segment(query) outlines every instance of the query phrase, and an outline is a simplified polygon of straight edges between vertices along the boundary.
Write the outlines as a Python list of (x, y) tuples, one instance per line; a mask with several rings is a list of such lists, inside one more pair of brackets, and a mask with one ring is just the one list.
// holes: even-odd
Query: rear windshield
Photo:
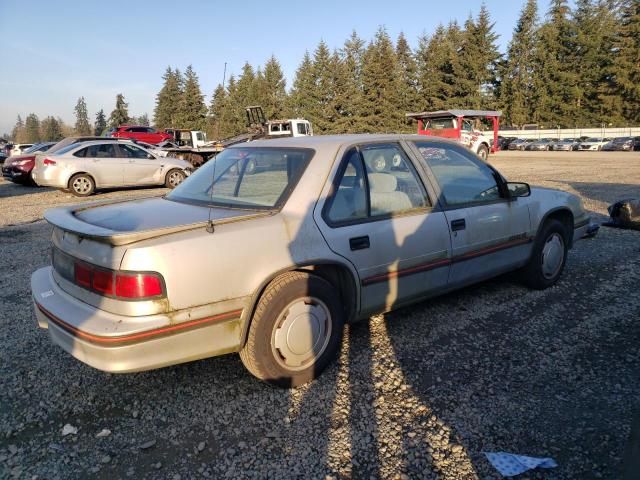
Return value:
[(280, 208), (286, 200), (302, 175), (314, 153), (312, 149), (265, 147), (237, 148), (227, 149), (208, 162), (167, 195), (168, 199), (182, 202), (233, 208), (260, 209)]

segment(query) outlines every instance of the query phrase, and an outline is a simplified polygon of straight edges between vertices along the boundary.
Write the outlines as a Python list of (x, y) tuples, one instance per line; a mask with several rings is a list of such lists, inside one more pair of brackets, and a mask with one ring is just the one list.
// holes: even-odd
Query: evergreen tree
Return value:
[(99, 136), (103, 135), (107, 128), (107, 124), (105, 115), (103, 109), (99, 109), (101, 110), (96, 114), (96, 119), (94, 125), (94, 135)]
[(621, 7), (621, 17), (615, 40), (615, 49), (616, 53), (612, 67), (613, 81), (622, 105), (621, 109), (625, 121), (635, 125), (640, 125), (640, 4), (640, 0), (624, 0)]
[(328, 133), (332, 131), (334, 123), (336, 119), (334, 108), (332, 104), (334, 94), (333, 87), (333, 69), (334, 67), (329, 49), (325, 42), (321, 41), (314, 53), (312, 72), (313, 83), (309, 92), (311, 103), (305, 117), (312, 122), (315, 132), (320, 133)]
[(16, 123), (13, 128), (11, 134), (11, 138), (14, 142), (19, 143), (26, 143), (26, 138), (25, 125), (20, 115), (18, 115)]
[(400, 85), (400, 77), (389, 73), (398, 71), (397, 59), (393, 45), (385, 29), (381, 27), (376, 33), (374, 39), (368, 46), (363, 57), (362, 75), (363, 91), (363, 131), (372, 133), (381, 132), (391, 132), (398, 131), (404, 119), (404, 112), (398, 110)]
[(88, 116), (86, 104), (84, 97), (80, 97), (78, 100), (74, 110), (76, 115), (75, 130), (75, 134), (85, 136), (91, 134), (91, 125), (90, 127)]
[(335, 131), (341, 133), (357, 133), (363, 131), (363, 125), (362, 114), (363, 110), (362, 81), (362, 60), (365, 48), (365, 43), (354, 30), (340, 52), (340, 62), (334, 61), (337, 66), (335, 82), (339, 85), (336, 102), (340, 102), (340, 113), (335, 123)]
[(57, 119), (51, 116), (47, 116), (41, 123), (40, 130), (41, 130), (40, 137), (42, 141), (56, 141), (61, 140), (64, 136), (60, 120)]
[(264, 86), (260, 101), (267, 119), (271, 119), (282, 118), (286, 111), (286, 81), (280, 64), (273, 54), (264, 67), (263, 82)]
[(138, 125), (144, 126), (148, 126), (150, 125), (150, 121), (148, 116), (147, 113), (143, 113), (143, 114), (135, 118), (135, 123)]
[(419, 39), (419, 44), (417, 52), (418, 84), (418, 90), (420, 94), (420, 106), (415, 110), (440, 110), (447, 107), (448, 100), (451, 94), (447, 78), (448, 54), (446, 32), (444, 25), (439, 24), (431, 37), (423, 36)]
[(537, 95), (535, 91), (533, 66), (537, 43), (537, 5), (536, 0), (528, 0), (522, 10), (507, 50), (507, 59), (502, 73), (501, 102), (504, 108), (507, 122), (513, 125), (521, 125), (535, 120), (536, 105), (535, 104)]
[(128, 105), (125, 101), (123, 94), (119, 93), (116, 97), (116, 104), (114, 110), (111, 112), (109, 120), (109, 126), (112, 128), (116, 128), (121, 125), (129, 123), (130, 119), (128, 112)]
[(177, 126), (178, 116), (183, 90), (183, 77), (178, 69), (173, 70), (168, 66), (163, 76), (164, 84), (160, 91), (156, 97), (156, 105), (154, 111), (154, 123), (157, 128), (162, 129)]
[(310, 54), (306, 50), (302, 61), (297, 70), (294, 77), (293, 86), (289, 96), (289, 102), (290, 106), (289, 110), (293, 116), (302, 117), (309, 119), (309, 114), (313, 107), (313, 101), (311, 93), (315, 86), (313, 70), (313, 63)]
[(211, 140), (219, 140), (234, 135), (236, 132), (232, 129), (232, 125), (227, 122), (225, 115), (227, 109), (228, 99), (227, 93), (223, 85), (219, 84), (216, 88), (212, 96), (209, 111), (209, 127), (207, 132)]
[[(405, 113), (416, 111), (421, 103), (418, 96), (418, 74), (416, 61), (413, 53), (403, 33), (401, 32), (396, 43), (396, 54), (400, 81), (399, 102), (398, 107), (403, 117)], [(401, 123), (401, 131), (408, 132), (413, 132), (415, 128), (412, 120), (407, 119), (404, 117)]]
[(201, 92), (198, 77), (190, 64), (186, 70), (184, 76), (184, 87), (179, 106), (178, 114), (177, 114), (180, 127), (192, 130), (201, 130), (205, 128), (206, 124), (206, 119), (207, 109), (204, 101), (204, 97)]
[(25, 143), (38, 143), (41, 139), (40, 126), (40, 122), (37, 116), (33, 112), (26, 117), (25, 126)]

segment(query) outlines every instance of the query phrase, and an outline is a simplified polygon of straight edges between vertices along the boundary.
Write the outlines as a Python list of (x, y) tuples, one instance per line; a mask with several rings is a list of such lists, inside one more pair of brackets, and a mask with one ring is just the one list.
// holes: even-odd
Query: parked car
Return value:
[(34, 167), (37, 153), (45, 152), (51, 148), (55, 142), (44, 142), (35, 145), (25, 150), (23, 154), (9, 157), (4, 163), (2, 170), (2, 175), (9, 180), (18, 183), (35, 185), (31, 177), (31, 173)]
[(510, 143), (508, 147), (508, 150), (521, 150), (519, 151), (525, 150), (526, 146), (534, 142), (534, 139), (524, 139), (518, 138)]
[(173, 188), (180, 184), (191, 171), (191, 163), (180, 159), (171, 157), (160, 157), (145, 149), (127, 141), (117, 142), (101, 140), (72, 144), (52, 154), (48, 154), (43, 158), (38, 158), (31, 177), (38, 185), (70, 190), (75, 196), (91, 196), (97, 188), (105, 188), (149, 185), (165, 185), (169, 188)]
[(166, 133), (157, 131), (157, 130), (151, 127), (143, 126), (132, 126), (124, 125), (109, 133), (113, 137), (123, 139), (127, 138), (149, 143), (152, 144), (158, 144), (165, 141), (169, 141), (174, 140), (172, 136)]
[(4, 164), (4, 163), (8, 157), (6, 153), (5, 153), (3, 149), (0, 149), (0, 163)]
[(11, 148), (7, 151), (8, 155), (8, 156), (19, 155), (23, 153), (26, 150), (33, 146), (35, 144), (29, 143), (25, 143), (23, 144), (13, 144), (8, 147)]
[(548, 151), (555, 140), (550, 138), (545, 138), (534, 141), (530, 143), (525, 146), (525, 150), (534, 151)]
[[(513, 270), (521, 270), (523, 279), (531, 288), (542, 289), (556, 284), (563, 270), (569, 248), (588, 231), (589, 217), (579, 198), (571, 193), (509, 182), (460, 143), (424, 135), (344, 135), (274, 139), (238, 144), (221, 152), (166, 196), (125, 202), (57, 208), (44, 213), (53, 228), (52, 265), (36, 271), (30, 280), (38, 325), (49, 329), (50, 339), (76, 358), (96, 368), (112, 372), (141, 371), (237, 351), (243, 363), (256, 377), (282, 387), (302, 384), (318, 376), (335, 356), (342, 339), (343, 325)], [(393, 168), (382, 173), (373, 169), (380, 156), (394, 158)], [(257, 156), (264, 158), (262, 170), (245, 176), (246, 165)]]
[(572, 151), (577, 149), (579, 142), (577, 139), (568, 138), (566, 139), (562, 139), (554, 141), (550, 146), (550, 150), (557, 151)]
[(507, 150), (510, 144), (518, 138), (516, 137), (501, 137), (503, 138), (499, 138), (499, 143), (501, 151), (502, 150)]
[(577, 150), (584, 151), (600, 151), (605, 144), (612, 140), (609, 138), (602, 138), (592, 137), (585, 140), (581, 142), (578, 146)]
[(640, 137), (618, 137), (609, 142), (602, 147), (602, 151), (635, 151), (640, 150)]

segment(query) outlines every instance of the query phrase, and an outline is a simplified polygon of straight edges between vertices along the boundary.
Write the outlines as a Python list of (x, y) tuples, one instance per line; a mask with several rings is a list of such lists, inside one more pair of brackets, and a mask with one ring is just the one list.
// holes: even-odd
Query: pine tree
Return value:
[(306, 118), (311, 121), (315, 132), (320, 133), (330, 133), (336, 119), (335, 112), (332, 103), (334, 93), (333, 88), (333, 65), (329, 48), (325, 42), (321, 41), (315, 51), (312, 67), (312, 72), (313, 84), (309, 92), (311, 100), (310, 108), (306, 114)]
[(150, 125), (150, 121), (148, 116), (147, 113), (143, 113), (143, 114), (135, 118), (135, 123), (138, 125), (144, 126), (148, 126)]
[(267, 119), (271, 119), (282, 118), (286, 111), (286, 81), (280, 64), (273, 54), (264, 66), (263, 83), (264, 85), (263, 90), (264, 92), (260, 101)]
[(207, 109), (204, 100), (204, 96), (201, 91), (197, 75), (190, 64), (186, 70), (184, 76), (184, 86), (179, 105), (177, 116), (180, 128), (195, 130), (200, 130), (205, 129)]
[(335, 123), (335, 131), (341, 133), (357, 133), (363, 131), (363, 125), (362, 114), (363, 110), (362, 81), (362, 59), (365, 48), (365, 43), (354, 30), (350, 37), (345, 42), (340, 54), (340, 62), (335, 64), (339, 67), (336, 72), (336, 81), (341, 87), (336, 93), (337, 97), (336, 102), (341, 103), (340, 113)]
[(228, 100), (228, 95), (223, 85), (219, 84), (216, 88), (211, 98), (211, 103), (209, 109), (209, 125), (207, 132), (210, 139), (219, 140), (231, 136), (235, 134), (230, 125), (226, 121), (225, 116), (225, 112), (227, 108)]
[(109, 124), (110, 128), (117, 128), (121, 125), (129, 123), (130, 119), (128, 112), (128, 104), (125, 102), (124, 95), (120, 93), (116, 97), (116, 104), (114, 110), (110, 113)]
[(375, 35), (374, 39), (368, 46), (363, 57), (362, 75), (363, 91), (363, 131), (373, 133), (398, 131), (404, 119), (404, 113), (398, 109), (399, 102), (400, 79), (395, 75), (388, 73), (398, 71), (397, 59), (393, 45), (385, 29), (380, 27)]
[(310, 120), (309, 116), (313, 106), (313, 100), (310, 92), (315, 88), (315, 84), (313, 72), (313, 65), (310, 54), (307, 50), (304, 55), (301, 63), (296, 71), (293, 83), (293, 87), (289, 96), (289, 109), (293, 116), (306, 118)]
[(418, 89), (420, 96), (420, 107), (415, 110), (440, 110), (447, 107), (449, 98), (451, 94), (449, 85), (447, 79), (447, 68), (449, 61), (449, 54), (447, 46), (446, 30), (444, 26), (439, 24), (431, 37), (423, 36), (419, 39), (419, 44), (417, 52), (418, 84)]
[[(403, 33), (401, 32), (396, 43), (396, 54), (400, 80), (399, 103), (397, 106), (404, 117), (405, 113), (416, 111), (420, 104), (418, 94), (418, 83), (417, 78), (418, 74), (416, 62), (414, 55)], [(400, 130), (406, 132), (413, 132), (415, 128), (412, 121), (405, 117), (401, 123)]]
[(173, 70), (168, 66), (163, 76), (164, 84), (160, 91), (156, 97), (156, 105), (154, 111), (154, 123), (157, 128), (162, 129), (177, 126), (178, 112), (183, 91), (183, 81), (181, 73), (178, 69)]
[(528, 0), (522, 10), (507, 50), (507, 59), (502, 73), (501, 102), (504, 108), (507, 122), (513, 125), (520, 125), (534, 121), (536, 108), (535, 101), (537, 95), (535, 91), (533, 66), (537, 43), (537, 5), (536, 0)]
[(13, 128), (11, 134), (11, 138), (14, 142), (19, 143), (26, 143), (26, 138), (25, 125), (20, 115), (18, 115), (16, 123)]
[(107, 128), (107, 124), (103, 109), (99, 109), (101, 110), (96, 114), (96, 119), (94, 125), (94, 136), (100, 136), (104, 134)]
[(86, 103), (84, 97), (80, 97), (78, 100), (74, 110), (76, 116), (75, 129), (75, 133), (82, 136), (91, 135), (91, 127), (89, 123), (87, 110)]
[(41, 139), (40, 126), (40, 122), (37, 116), (33, 112), (26, 117), (25, 126), (25, 143), (38, 143)]
[(615, 47), (616, 53), (612, 67), (614, 85), (622, 103), (622, 113), (625, 121), (634, 125), (640, 125), (640, 0), (624, 0), (621, 7), (621, 16), (620, 23), (615, 40)]
[(57, 141), (63, 138), (64, 136), (61, 123), (59, 120), (51, 116), (48, 116), (41, 122), (40, 129), (41, 130), (40, 137), (42, 141)]

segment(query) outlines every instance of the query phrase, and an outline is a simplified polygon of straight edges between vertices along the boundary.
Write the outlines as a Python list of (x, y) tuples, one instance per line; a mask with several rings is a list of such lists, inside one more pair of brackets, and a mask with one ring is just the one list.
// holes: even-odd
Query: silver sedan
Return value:
[(53, 226), (53, 263), (32, 275), (32, 293), (39, 326), (47, 328), (53, 341), (79, 360), (110, 373), (140, 371), (238, 351), (246, 369), (260, 379), (282, 386), (300, 385), (318, 376), (335, 356), (341, 341), (343, 325), (518, 269), (525, 284), (537, 289), (553, 286), (562, 274), (569, 248), (587, 232), (589, 217), (577, 195), (507, 181), (495, 170), (461, 145), (435, 137), (387, 135), (351, 135), (281, 139), (246, 143), (225, 150), (165, 197), (115, 203), (53, 209), (44, 216)]
[(164, 185), (170, 188), (178, 186), (191, 172), (191, 165), (186, 161), (171, 157), (162, 157), (144, 148), (129, 141), (110, 141), (99, 140), (87, 142), (76, 143), (63, 148), (52, 154), (39, 156), (31, 176), (38, 185), (70, 190), (76, 196), (89, 196), (99, 188), (107, 188), (152, 185)]

